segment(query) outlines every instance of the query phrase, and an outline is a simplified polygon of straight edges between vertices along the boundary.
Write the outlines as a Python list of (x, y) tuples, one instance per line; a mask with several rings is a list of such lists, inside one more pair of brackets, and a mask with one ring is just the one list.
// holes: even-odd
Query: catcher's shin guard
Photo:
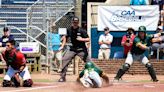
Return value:
[(17, 87), (21, 86), (20, 85), (20, 82), (19, 73), (17, 73), (11, 78), (12, 86)]
[(11, 87), (11, 81), (5, 80), (3, 80), (2, 85), (2, 87)]
[(146, 65), (146, 69), (147, 68), (150, 75), (153, 81), (156, 82), (159, 80), (157, 79), (155, 71), (152, 65), (153, 64), (147, 63)]
[(25, 80), (23, 83), (23, 87), (32, 87), (33, 82), (32, 79), (27, 79), (29, 80)]
[[(17, 78), (13, 77), (11, 78), (12, 86), (16, 87), (20, 87), (20, 82)], [(19, 77), (19, 76), (18, 75), (18, 77)]]
[(122, 66), (122, 68), (118, 70), (117, 75), (115, 77), (116, 80), (119, 80), (126, 72), (126, 70), (127, 72), (130, 67), (130, 65), (126, 63)]

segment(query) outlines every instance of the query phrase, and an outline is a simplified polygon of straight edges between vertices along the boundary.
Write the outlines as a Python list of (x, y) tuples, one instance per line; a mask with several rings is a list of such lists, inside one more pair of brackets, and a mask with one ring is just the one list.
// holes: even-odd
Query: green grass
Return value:
[(3, 77), (0, 77), (0, 81), (4, 80), (3, 79)]

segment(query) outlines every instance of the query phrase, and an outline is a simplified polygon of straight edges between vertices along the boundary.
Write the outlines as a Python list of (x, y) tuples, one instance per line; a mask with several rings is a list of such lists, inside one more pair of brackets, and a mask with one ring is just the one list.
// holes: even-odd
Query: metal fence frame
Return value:
[[(74, 9), (74, 4), (75, 6), (74, 2), (73, 4), (74, 0), (68, 0), (71, 2), (69, 3), (64, 5), (60, 4), (54, 4), (46, 3), (45, 0), (39, 0), (36, 2), (26, 10), (26, 13), (27, 17), (26, 15), (27, 25), (27, 41), (34, 41), (39, 42), (40, 45), (44, 48), (45, 48), (46, 54), (45, 52), (46, 59), (46, 63), (48, 66), (50, 62), (48, 58), (48, 51), (49, 53), (48, 47), (48, 43), (49, 45), (48, 41), (45, 41), (45, 39), (49, 39), (48, 36), (48, 32), (52, 32), (51, 27), (52, 23), (55, 23), (56, 24), (65, 16)], [(38, 17), (38, 19), (40, 18), (42, 19), (41, 22), (37, 22), (41, 24), (37, 24), (43, 27), (40, 27), (34, 24), (35, 23), (36, 23)], [(42, 40), (44, 40), (43, 42), (38, 40), (39, 36), (40, 37), (43, 36)], [(42, 10), (42, 12), (37, 12), (37, 8)], [(59, 25), (55, 25), (57, 26), (56, 28), (56, 32), (58, 27), (59, 29), (60, 27)], [(56, 14), (56, 17), (53, 16), (54, 13), (53, 12), (57, 13)], [(36, 17), (38, 13), (39, 16), (39, 14), (42, 16)], [(62, 14), (62, 8), (64, 12)], [(57, 1), (61, 1), (59, 0), (54, 0)], [(35, 17), (36, 19), (36, 20), (34, 19)], [(53, 9), (54, 7), (54, 10)]]

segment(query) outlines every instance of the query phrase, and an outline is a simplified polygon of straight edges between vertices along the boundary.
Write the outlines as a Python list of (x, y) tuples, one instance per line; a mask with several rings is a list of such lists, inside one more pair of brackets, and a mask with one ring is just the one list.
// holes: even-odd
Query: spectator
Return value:
[(124, 56), (122, 57), (126, 58), (128, 53), (131, 49), (133, 44), (133, 41), (135, 37), (134, 33), (134, 29), (132, 28), (128, 28), (127, 33), (127, 34), (122, 37), (121, 45), (124, 47)]
[(111, 44), (113, 40), (113, 36), (109, 33), (110, 31), (108, 27), (105, 27), (104, 30), (104, 34), (100, 35), (99, 40), (100, 49), (99, 50), (98, 59), (103, 59), (108, 60), (110, 56), (111, 50)]
[(161, 26), (161, 22), (164, 20), (161, 20), (162, 16), (163, 16), (164, 12), (162, 11), (164, 6), (163, 7), (164, 3), (164, 0), (152, 0), (151, 5), (158, 5), (159, 6), (159, 10), (160, 14), (159, 19), (160, 19), (159, 23)]
[(130, 0), (130, 5), (148, 5), (149, 4), (149, 0)]
[(49, 51), (50, 56), (49, 54), (50, 57), (48, 58), (52, 59), (53, 62), (51, 62), (52, 66), (56, 71), (56, 68), (58, 72), (60, 72), (62, 67), (62, 55), (63, 49), (64, 47), (62, 43), (62, 39), (60, 35), (56, 33), (54, 34), (55, 33), (50, 33), (49, 31), (48, 35), (49, 39), (48, 37), (49, 41), (49, 49), (50, 53)]
[[(160, 50), (164, 48), (164, 42), (162, 40), (161, 42), (153, 43), (152, 46), (153, 53), (152, 53), (154, 58), (155, 56), (156, 58), (158, 51), (157, 53), (157, 49), (159, 49), (159, 53), (161, 53), (159, 57), (160, 58), (164, 57), (163, 56), (163, 52), (164, 51)], [(162, 26), (158, 26), (157, 33), (162, 33), (163, 31), (163, 30)], [(164, 39), (164, 36), (161, 36), (159, 40), (162, 39)]]
[[(11, 40), (15, 40), (14, 39), (13, 35), (10, 35), (10, 29), (8, 27), (4, 27), (3, 30), (3, 35), (0, 39), (0, 52), (4, 52), (6, 49), (6, 43)], [(5, 59), (1, 58), (2, 61), (5, 61), (3, 60)], [(2, 54), (0, 54), (0, 57), (2, 57)]]
[(152, 0), (151, 5), (159, 5), (159, 9), (161, 12), (162, 8), (163, 10), (164, 0)]
[(49, 37), (48, 35), (49, 39), (50, 42), (48, 42), (52, 44), (50, 46), (53, 46), (51, 47), (50, 47), (50, 51), (51, 49), (52, 48), (52, 52), (51, 52), (53, 57), (52, 57), (54, 62), (52, 62), (53, 67), (56, 68), (57, 68), (57, 72), (61, 72), (62, 64), (62, 55), (64, 46), (63, 41), (64, 39), (62, 38), (64, 37), (59, 34), (58, 33), (55, 29), (56, 26), (55, 23), (53, 23), (51, 29), (54, 33), (53, 35), (53, 33), (49, 33)]
[[(91, 61), (88, 55), (88, 53), (87, 48), (85, 43), (90, 41), (90, 39), (88, 35), (87, 36), (87, 32), (80, 27), (79, 26), (79, 19), (78, 17), (74, 17), (71, 22), (72, 22), (72, 24), (71, 29), (70, 27), (67, 31), (67, 40), (69, 36), (72, 46), (70, 46), (70, 50), (67, 51), (63, 57), (62, 60), (63, 61), (62, 66), (61, 76), (59, 80), (57, 81), (61, 82), (65, 82), (66, 81), (65, 76), (66, 78), (66, 74), (68, 67), (68, 66), (72, 60), (76, 55), (80, 57), (82, 59), (83, 59), (84, 62), (88, 62)], [(66, 40), (64, 40), (63, 44), (64, 43), (65, 46)], [(63, 39), (66, 39), (66, 36), (64, 36)]]
[(10, 35), (10, 31), (8, 27), (4, 27), (3, 31), (4, 33), (2, 37), (0, 43), (1, 41), (1, 46), (4, 47), (6, 46), (6, 42), (11, 40), (15, 40), (14, 39), (13, 35)]

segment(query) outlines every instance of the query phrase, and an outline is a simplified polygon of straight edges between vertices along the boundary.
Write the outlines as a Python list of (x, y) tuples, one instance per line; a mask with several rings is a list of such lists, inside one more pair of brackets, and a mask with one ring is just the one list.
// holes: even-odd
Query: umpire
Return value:
[(57, 81), (60, 82), (65, 82), (66, 80), (66, 73), (68, 68), (69, 62), (70, 64), (72, 60), (76, 55), (78, 56), (86, 62), (90, 61), (90, 58), (88, 56), (87, 48), (85, 44), (85, 42), (89, 42), (90, 40), (89, 36), (87, 34), (86, 30), (83, 30), (83, 29), (79, 27), (79, 18), (77, 17), (73, 17), (71, 23), (72, 23), (71, 27), (67, 30), (67, 35), (63, 38), (66, 40), (62, 40), (65, 42), (63, 42), (65, 45), (66, 41), (67, 38), (67, 40), (70, 39), (72, 45), (70, 46), (70, 50), (66, 52), (62, 59), (63, 63), (62, 65), (61, 78)]

